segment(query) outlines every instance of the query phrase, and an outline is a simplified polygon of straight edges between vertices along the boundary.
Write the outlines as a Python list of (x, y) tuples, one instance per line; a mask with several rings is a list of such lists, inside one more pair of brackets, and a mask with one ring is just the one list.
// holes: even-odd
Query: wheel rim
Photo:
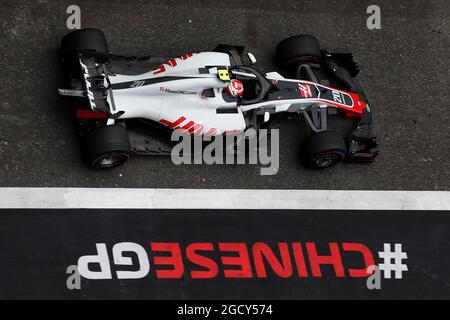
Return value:
[(332, 166), (338, 163), (342, 160), (344, 155), (340, 152), (327, 152), (316, 157), (314, 161), (314, 166), (318, 168), (324, 168)]
[(108, 153), (101, 156), (95, 160), (94, 161), (95, 167), (102, 168), (112, 168), (118, 166), (122, 164), (128, 159), (128, 155), (124, 153), (123, 153), (111, 152), (113, 153)]

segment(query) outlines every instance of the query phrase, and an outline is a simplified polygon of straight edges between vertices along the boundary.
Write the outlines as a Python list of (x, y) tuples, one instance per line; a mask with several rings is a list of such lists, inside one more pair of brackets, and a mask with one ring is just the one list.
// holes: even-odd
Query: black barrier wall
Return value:
[(0, 210), (0, 299), (21, 298), (91, 299), (96, 298), (191, 299), (303, 299), (326, 298), (450, 298), (450, 235), (449, 231), (450, 219), (449, 213), (434, 211), (336, 211), (233, 210)]

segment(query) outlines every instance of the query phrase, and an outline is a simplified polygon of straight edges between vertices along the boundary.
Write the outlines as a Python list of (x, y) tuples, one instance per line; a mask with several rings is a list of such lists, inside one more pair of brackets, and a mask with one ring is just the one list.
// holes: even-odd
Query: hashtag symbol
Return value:
[(379, 264), (379, 270), (382, 270), (384, 273), (384, 278), (391, 279), (391, 273), (395, 271), (395, 279), (402, 279), (402, 271), (408, 271), (407, 265), (403, 263), (402, 259), (407, 259), (407, 253), (402, 251), (402, 244), (395, 244), (394, 248), (394, 252), (391, 251), (391, 244), (387, 243), (384, 243), (384, 251), (378, 252), (379, 258), (383, 258), (383, 263)]

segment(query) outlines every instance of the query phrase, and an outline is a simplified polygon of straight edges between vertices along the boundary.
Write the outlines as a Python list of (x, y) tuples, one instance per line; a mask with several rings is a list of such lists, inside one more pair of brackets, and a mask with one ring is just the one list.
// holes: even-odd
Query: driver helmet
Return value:
[(236, 79), (232, 79), (226, 88), (227, 94), (234, 97), (240, 97), (243, 95), (244, 89), (242, 82)]

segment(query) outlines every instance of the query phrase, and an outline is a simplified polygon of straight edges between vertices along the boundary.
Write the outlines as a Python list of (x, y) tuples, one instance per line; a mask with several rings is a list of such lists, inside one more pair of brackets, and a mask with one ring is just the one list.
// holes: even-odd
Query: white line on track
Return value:
[(15, 209), (25, 208), (38, 209), (58, 209), (75, 208), (98, 209), (219, 209), (299, 209), (350, 210), (450, 210), (450, 191), (380, 191), (326, 190), (260, 190), (238, 189), (140, 189), (118, 188), (0, 188), (0, 209), (8, 208)]

